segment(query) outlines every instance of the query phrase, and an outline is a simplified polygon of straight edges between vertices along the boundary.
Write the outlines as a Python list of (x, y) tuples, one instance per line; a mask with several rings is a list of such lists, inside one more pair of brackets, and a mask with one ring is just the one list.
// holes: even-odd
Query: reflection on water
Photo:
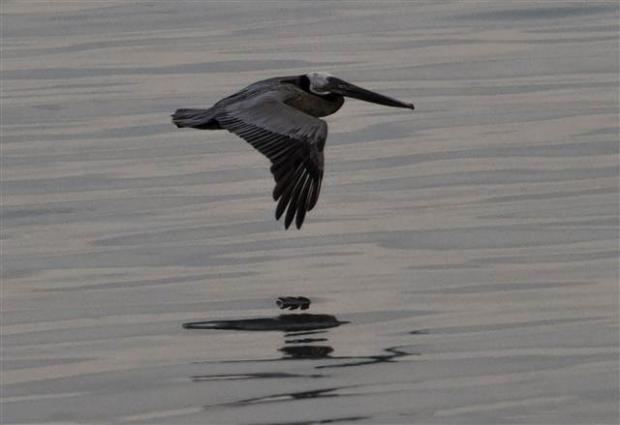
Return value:
[[(320, 342), (327, 341), (327, 338), (303, 338), (299, 339), (295, 339), (287, 340), (285, 342), (288, 344), (300, 344), (307, 343)], [(286, 335), (288, 337), (292, 335)]]
[[(189, 322), (182, 325), (186, 329), (253, 331), (285, 331), (284, 340), (285, 346), (277, 350), (283, 353), (282, 359), (316, 359), (329, 358), (330, 354), (334, 351), (333, 347), (326, 345), (308, 345), (319, 342), (324, 343), (328, 341), (326, 337), (318, 338), (295, 338), (298, 337), (322, 333), (326, 333), (325, 329), (337, 327), (348, 322), (340, 321), (333, 315), (323, 314), (286, 314), (271, 318), (262, 318), (214, 321)], [(194, 377), (193, 380), (205, 380)]]
[(322, 365), (316, 366), (317, 369), (326, 368), (336, 368), (360, 366), (370, 365), (380, 363), (394, 362), (396, 359), (407, 356), (420, 355), (420, 353), (408, 352), (399, 347), (392, 347), (384, 349), (387, 354), (367, 356), (338, 357), (344, 359), (350, 359), (356, 361), (330, 365)]
[[(316, 369), (350, 367), (392, 362), (404, 356), (419, 355), (419, 353), (405, 351), (402, 347), (389, 347), (384, 349), (384, 354), (365, 356), (331, 356), (335, 349), (327, 344), (329, 341), (327, 329), (336, 327), (350, 322), (338, 320), (335, 316), (326, 314), (309, 314), (286, 314), (271, 318), (261, 318), (213, 321), (191, 322), (182, 325), (186, 329), (221, 330), (248, 331), (284, 331), (284, 346), (277, 350), (283, 354), (282, 359), (265, 359), (261, 361), (288, 360), (305, 360), (328, 359), (350, 360), (350, 362), (315, 366)], [(285, 377), (276, 373), (268, 376), (262, 374), (226, 375), (225, 379), (231, 379)], [(197, 382), (201, 381), (222, 379), (221, 375), (208, 375), (206, 376), (196, 376), (191, 379)], [(428, 330), (415, 330), (408, 333), (412, 335), (422, 335), (427, 334)], [(325, 337), (314, 338), (310, 337), (302, 338), (296, 337), (321, 334)], [(244, 360), (232, 360), (236, 362), (244, 362)], [(314, 343), (322, 343), (319, 345), (310, 345)]]
[(284, 359), (317, 359), (328, 358), (329, 356), (334, 350), (331, 346), (321, 346), (301, 345), (298, 346), (287, 346), (280, 348), (279, 352), (280, 351), (285, 354)]
[[(617, 2), (392, 2), (253, 2), (116, 2), (3, 2), (3, 86), (3, 193), (2, 356), (2, 419), (4, 423), (292, 424), (331, 423), (618, 423), (618, 11)], [(243, 141), (225, 132), (178, 132), (169, 122), (169, 112), (180, 105), (203, 107), (261, 78), (314, 71), (329, 72), (389, 95), (412, 99), (420, 108), (412, 114), (351, 100), (329, 122), (325, 189), (312, 222), (300, 232), (284, 232), (273, 219), (269, 193), (273, 188), (265, 160)], [(233, 321), (272, 304), (272, 295), (301, 291), (338, 316), (281, 316), (274, 310), (257, 319)], [(198, 318), (220, 322), (180, 324)]]
[(335, 387), (321, 389), (308, 391), (303, 391), (288, 393), (276, 394), (263, 397), (259, 397), (241, 400), (233, 404), (239, 405), (259, 403), (270, 402), (275, 402), (289, 400), (293, 400), (315, 398), (336, 397), (340, 395), (334, 392), (341, 388)]
[[(185, 323), (184, 329), (202, 329), (224, 331), (283, 331), (284, 346), (277, 350), (284, 355), (280, 358), (235, 360), (221, 363), (235, 362), (255, 365), (261, 362), (278, 362), (294, 360), (323, 361), (319, 365), (312, 365), (314, 369), (345, 368), (395, 362), (399, 359), (417, 354), (400, 347), (387, 347), (382, 354), (363, 356), (333, 356), (334, 349), (330, 344), (330, 329), (349, 322), (338, 321), (334, 315), (290, 314), (271, 318), (248, 319)], [(203, 406), (205, 411), (211, 411), (215, 408), (229, 408), (260, 405), (267, 403), (277, 403), (311, 399), (326, 399), (345, 396), (340, 390), (352, 388), (351, 384), (344, 386), (327, 386), (306, 390), (269, 393), (258, 397), (245, 398), (231, 402), (211, 404)], [(333, 374), (306, 374), (280, 371), (224, 374), (211, 374), (195, 375), (190, 379), (195, 383), (206, 383), (216, 381), (224, 381), (283, 380), (303, 380), (310, 378), (328, 381), (333, 378)], [(352, 416), (309, 421), (281, 422), (288, 424), (310, 424), (358, 421), (368, 419), (370, 416)], [(412, 331), (411, 335), (424, 335), (426, 331)], [(303, 370), (300, 366), (293, 370)], [(283, 364), (282, 370), (288, 367)], [(211, 333), (204, 336), (214, 335)]]
[(224, 381), (234, 381), (241, 380), (239, 381), (259, 379), (275, 379), (298, 378), (302, 377), (305, 378), (318, 378), (323, 377), (323, 375), (317, 374), (312, 374), (308, 375), (279, 372), (266, 372), (264, 373), (249, 373), (227, 374), (199, 375), (194, 376), (190, 379), (194, 382)]
[[(329, 424), (342, 422), (346, 422), (355, 423), (362, 420), (370, 418), (367, 416), (349, 416), (347, 417), (332, 418), (315, 421), (314, 420), (308, 421), (300, 421), (280, 423), (280, 425), (306, 425), (325, 424)], [(274, 425), (273, 423), (269, 423), (269, 425)], [(256, 424), (259, 425), (267, 425), (265, 424)]]
[[(274, 403), (313, 399), (327, 399), (341, 396), (337, 392), (342, 387), (329, 387), (314, 390), (275, 394), (266, 396), (246, 399), (233, 403), (227, 404), (227, 406), (236, 407), (268, 403)], [(369, 416), (351, 416), (349, 417), (329, 418), (329, 419), (306, 421), (282, 422), (281, 425), (300, 425), (323, 424), (342, 422), (354, 422), (369, 418)], [(215, 406), (205, 406), (205, 409), (213, 408)], [(294, 415), (293, 411), (290, 415)]]
[(216, 321), (190, 322), (182, 325), (187, 329), (213, 329), (230, 330), (253, 331), (285, 331), (289, 332), (302, 331), (312, 331), (318, 329), (324, 329), (336, 327), (348, 322), (341, 322), (336, 319), (335, 316), (323, 314), (286, 314), (271, 318), (264, 318)]

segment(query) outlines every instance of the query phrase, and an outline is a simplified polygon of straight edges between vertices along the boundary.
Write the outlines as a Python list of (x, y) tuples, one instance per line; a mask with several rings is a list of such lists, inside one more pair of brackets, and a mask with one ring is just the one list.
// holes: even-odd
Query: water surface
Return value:
[[(618, 5), (614, 2), (351, 2), (5, 2), (2, 9), (2, 205), (2, 383), (2, 423), (287, 424), (340, 423), (535, 424), (618, 423)], [(273, 219), (272, 182), (267, 162), (242, 141), (224, 132), (180, 131), (170, 124), (168, 115), (178, 107), (206, 106), (257, 79), (321, 70), (416, 104), (415, 113), (350, 100), (329, 122), (325, 179), (321, 198), (301, 231), (285, 230)], [(183, 329), (183, 323), (261, 319), (260, 324), (277, 322), (276, 297), (299, 294), (314, 299), (309, 313), (335, 318), (341, 325), (300, 331), (273, 330)]]

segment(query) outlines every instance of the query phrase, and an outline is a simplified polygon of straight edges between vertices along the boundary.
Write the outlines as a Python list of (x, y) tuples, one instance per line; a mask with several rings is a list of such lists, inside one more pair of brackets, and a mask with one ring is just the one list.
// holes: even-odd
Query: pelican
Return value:
[(271, 172), (276, 180), (272, 198), (278, 202), (275, 213), (276, 221), (286, 212), (284, 223), (286, 230), (295, 219), (297, 229), (301, 228), (307, 212), (315, 207), (320, 192), (324, 169), (324, 148), (327, 135), (327, 123), (319, 118), (333, 114), (343, 106), (345, 96), (387, 106), (414, 109), (414, 105), (364, 89), (326, 73), (312, 72), (304, 75), (277, 77), (256, 82), (236, 93), (221, 100), (209, 109), (179, 109), (171, 116), (176, 127), (187, 127), (206, 130), (225, 129), (245, 140), (271, 161)]

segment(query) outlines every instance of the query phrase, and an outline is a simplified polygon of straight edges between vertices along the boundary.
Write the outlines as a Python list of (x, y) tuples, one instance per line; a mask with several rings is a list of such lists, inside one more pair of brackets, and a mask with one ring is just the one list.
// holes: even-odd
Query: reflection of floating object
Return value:
[[(288, 344), (303, 344), (328, 341), (327, 340), (327, 338), (303, 338), (299, 339), (294, 339), (286, 340), (285, 343)], [(299, 335), (298, 333), (294, 333), (295, 336)], [(307, 332), (310, 333), (315, 333), (313, 332)]]
[(183, 327), (187, 329), (213, 329), (255, 331), (284, 331), (288, 332), (307, 331), (337, 327), (348, 322), (339, 321), (335, 316), (324, 314), (287, 314), (272, 318), (243, 319), (239, 320), (228, 320), (197, 322), (183, 323)]
[(328, 346), (313, 346), (303, 345), (301, 346), (286, 346), (280, 349), (281, 352), (285, 354), (285, 359), (317, 359), (328, 358), (331, 353), (333, 352), (333, 348)]
[(306, 297), (279, 297), (276, 301), (276, 303), (280, 309), (285, 309), (294, 310), (298, 308), (302, 310), (308, 309), (312, 301)]

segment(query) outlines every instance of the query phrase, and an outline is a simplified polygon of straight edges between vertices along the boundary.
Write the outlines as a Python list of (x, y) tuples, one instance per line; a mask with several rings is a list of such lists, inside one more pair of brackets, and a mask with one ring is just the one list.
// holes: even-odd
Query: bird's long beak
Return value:
[(388, 106), (404, 108), (415, 109), (413, 103), (408, 103), (386, 96), (365, 89), (337, 78), (331, 77), (329, 79), (329, 91), (335, 93), (365, 101)]

